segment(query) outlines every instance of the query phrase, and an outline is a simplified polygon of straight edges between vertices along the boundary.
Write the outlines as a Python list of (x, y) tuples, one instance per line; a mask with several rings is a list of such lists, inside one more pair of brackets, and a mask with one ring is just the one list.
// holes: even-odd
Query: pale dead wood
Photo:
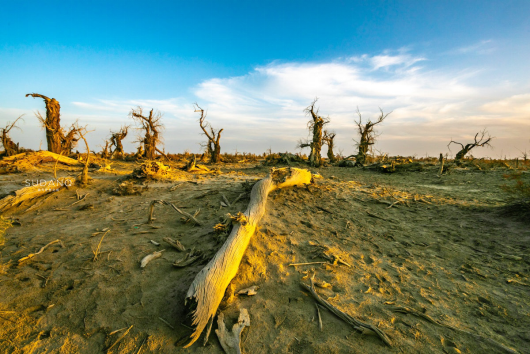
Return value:
[(212, 316), (208, 324), (206, 332), (203, 343), (203, 346), (206, 346), (208, 342), (208, 341), (211, 331), (213, 325), (214, 319), (215, 316)]
[(237, 323), (233, 325), (231, 332), (227, 330), (224, 321), (224, 314), (220, 313), (218, 317), (218, 329), (215, 330), (220, 342), (223, 349), (227, 354), (241, 354), (240, 344), (241, 338), (241, 334), (244, 328), (250, 326), (250, 318), (247, 309), (240, 309), (240, 314)]
[(41, 248), (38, 252), (30, 254), (29, 255), (18, 260), (18, 262), (19, 264), (23, 262), (36, 256), (41, 253), (49, 246), (56, 243), (61, 243), (62, 246), (62, 244), (61, 240), (57, 239), (57, 240), (51, 242), (42, 247)]
[(180, 252), (185, 252), (186, 250), (186, 249), (182, 244), (180, 241), (171, 239), (172, 238), (166, 237), (162, 239), (173, 247)]
[[(185, 223), (189, 223), (187, 222), (191, 221), (191, 219), (187, 217), (181, 217), (181, 220)], [(193, 215), (194, 218), (195, 216), (195, 218), (200, 214), (201, 210), (200, 208), (198, 209), (197, 209)]]
[(246, 195), (246, 193), (241, 193), (231, 204), (231, 205), (235, 205), (238, 201)]
[(114, 347), (122, 340), (125, 338), (125, 337), (129, 332), (132, 329), (133, 325), (131, 325), (124, 334), (117, 339), (115, 343), (110, 346), (107, 350), (108, 353), (113, 347)]
[(231, 205), (227, 198), (224, 194), (221, 194), (223, 200), (226, 205), (226, 206), (230, 207)]
[(179, 213), (189, 219), (194, 221), (197, 225), (201, 225), (203, 224), (199, 221), (192, 215), (186, 212), (181, 210), (172, 203), (162, 200), (153, 200), (151, 203), (150, 207), (150, 211), (148, 221), (147, 223), (151, 223), (154, 219), (155, 220), (153, 216), (154, 212), (154, 205), (157, 204), (168, 205), (170, 206)]
[(58, 190), (66, 186), (74, 185), (73, 184), (75, 180), (74, 178), (67, 177), (65, 178), (59, 178), (58, 180), (46, 182), (45, 184), (39, 185), (29, 186), (16, 191), (14, 195), (10, 195), (0, 200), (0, 212), (4, 212), (12, 207), (16, 206), (20, 204), (25, 201), (37, 198), (41, 196)]
[(323, 264), (330, 264), (330, 265), (332, 264), (326, 261), (324, 262), (318, 261), (320, 262), (314, 262), (298, 263), (293, 263), (288, 265), (291, 266), (299, 266), (306, 265)]
[[(90, 194), (88, 193), (85, 194), (81, 197), (82, 198), (70, 205), (71, 206), (72, 206), (81, 202), (86, 199), (86, 197)], [(77, 191), (76, 192), (77, 194)]]
[(251, 287), (240, 290), (235, 294), (238, 295), (242, 295), (252, 296), (257, 294), (257, 290), (259, 289), (259, 286), (251, 286)]
[(464, 330), (448, 325), (442, 323), (425, 314), (410, 308), (402, 306), (392, 306), (391, 309), (393, 312), (409, 314), (419, 317), (431, 323), (462, 333), (469, 335), (482, 342), (486, 342), (508, 353), (518, 353), (517, 351), (502, 344), (488, 337), (483, 336)]
[(324, 330), (323, 329), (323, 327), (320, 311), (319, 306), (316, 302), (315, 304), (316, 308), (318, 317), (319, 327), (320, 331)]
[(110, 334), (109, 332), (109, 336), (111, 336), (117, 333), (127, 329), (127, 327), (126, 327), (119, 329), (111, 332)]
[(266, 200), (269, 193), (276, 189), (302, 185), (311, 183), (313, 177), (309, 171), (295, 168), (283, 168), (281, 169), (272, 169), (268, 176), (256, 183), (252, 189), (248, 208), (238, 220), (240, 222), (233, 226), (232, 230), (226, 241), (209, 263), (198, 273), (187, 293), (185, 302), (192, 317), (192, 324), (195, 328), (194, 332), (190, 337), (190, 341), (185, 347), (191, 346), (198, 338), (212, 316), (214, 316), (228, 286), (237, 273), (241, 260), (258, 224), (265, 212)]
[(195, 262), (199, 260), (203, 259), (203, 253), (199, 251), (195, 251), (195, 249), (192, 249), (183, 259), (175, 261), (173, 264), (173, 266), (180, 268), (190, 265)]
[(164, 319), (160, 317), (158, 317), (161, 321), (170, 327), (170, 328), (175, 329), (175, 327), (169, 323), (169, 322)]
[(159, 250), (161, 251), (156, 251), (146, 256), (141, 260), (140, 265), (141, 268), (145, 268), (149, 262), (162, 256), (162, 252), (166, 250)]
[(325, 300), (317, 294), (314, 285), (312, 278), (311, 280), (311, 286), (301, 283), (301, 286), (309, 292), (315, 299), (318, 303), (327, 309), (342, 320), (361, 332), (365, 329), (371, 330), (377, 334), (382, 341), (389, 346), (392, 346), (392, 343), (389, 337), (383, 332), (379, 329), (373, 325), (362, 322), (342, 311), (337, 308)]

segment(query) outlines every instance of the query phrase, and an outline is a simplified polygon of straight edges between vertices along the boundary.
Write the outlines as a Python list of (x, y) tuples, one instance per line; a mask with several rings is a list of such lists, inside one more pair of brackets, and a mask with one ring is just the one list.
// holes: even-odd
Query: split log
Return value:
[(270, 192), (276, 189), (309, 184), (312, 182), (312, 176), (310, 172), (303, 169), (291, 168), (273, 169), (268, 176), (256, 183), (251, 191), (250, 202), (239, 223), (234, 226), (227, 240), (212, 259), (196, 276), (187, 293), (185, 303), (191, 316), (194, 331), (190, 337), (190, 342), (184, 347), (189, 347), (197, 340), (212, 316), (214, 316), (228, 286), (237, 273), (242, 258), (254, 232), (265, 211), (267, 197)]
[(10, 208), (18, 205), (25, 201), (31, 200), (41, 196), (58, 190), (64, 187), (72, 186), (75, 182), (74, 178), (67, 177), (65, 178), (60, 178), (56, 180), (43, 183), (36, 185), (26, 187), (19, 190), (15, 192), (15, 195), (10, 195), (0, 200), (0, 211), (3, 212)]

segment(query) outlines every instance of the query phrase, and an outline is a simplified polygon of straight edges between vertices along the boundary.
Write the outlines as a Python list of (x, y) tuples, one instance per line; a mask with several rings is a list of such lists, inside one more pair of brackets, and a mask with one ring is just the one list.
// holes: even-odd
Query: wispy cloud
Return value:
[(471, 53), (484, 55), (485, 54), (489, 54), (493, 52), (497, 49), (493, 40), (482, 40), (474, 44), (468, 46), (458, 47), (448, 52), (451, 54), (467, 54)]

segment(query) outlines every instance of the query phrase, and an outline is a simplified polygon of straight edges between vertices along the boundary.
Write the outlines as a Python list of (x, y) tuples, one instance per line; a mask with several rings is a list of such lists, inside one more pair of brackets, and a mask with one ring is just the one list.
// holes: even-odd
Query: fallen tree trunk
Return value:
[(14, 195), (10, 195), (0, 200), (0, 212), (3, 212), (10, 208), (20, 204), (25, 201), (37, 198), (41, 196), (58, 190), (64, 187), (68, 187), (74, 185), (75, 181), (74, 178), (67, 177), (65, 178), (60, 178), (56, 180), (50, 181), (44, 183), (40, 183), (26, 187), (16, 191)]
[(12, 164), (20, 165), (22, 168), (26, 165), (32, 165), (32, 166), (46, 162), (52, 162), (57, 161), (65, 165), (72, 166), (77, 166), (82, 164), (77, 160), (51, 152), (42, 150), (44, 151), (23, 153), (3, 158), (0, 162), (0, 166), (6, 166)]
[(251, 238), (254, 233), (259, 222), (265, 212), (266, 201), (269, 193), (276, 189), (311, 184), (313, 175), (307, 170), (294, 168), (273, 169), (267, 177), (257, 182), (252, 189), (249, 204), (246, 211), (238, 218), (239, 224), (235, 225), (227, 240), (208, 264), (197, 274), (186, 295), (185, 303), (191, 316), (194, 330), (190, 337), (190, 341), (185, 347), (191, 346), (199, 337), (211, 318), (214, 316), (228, 286), (237, 273), (240, 263)]

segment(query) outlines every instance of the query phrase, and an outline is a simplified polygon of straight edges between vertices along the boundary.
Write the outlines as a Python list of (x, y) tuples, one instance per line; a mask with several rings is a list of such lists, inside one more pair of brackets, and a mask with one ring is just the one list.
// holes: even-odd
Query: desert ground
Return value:
[[(387, 173), (369, 169), (332, 166), (308, 169), (320, 175), (312, 185), (275, 190), (268, 197), (265, 213), (220, 308), (230, 329), (243, 308), (248, 310), (251, 325), (242, 331), (241, 351), (249, 353), (530, 353), (530, 220), (508, 206), (512, 196), (501, 188), (509, 167), (485, 169), (455, 167), (441, 177), (434, 162), (414, 171)], [(91, 167), (88, 186), (71, 186), (7, 209), (2, 216), (12, 221), (0, 249), (0, 353), (224, 353), (215, 334), (217, 319), (206, 344), (203, 336), (190, 348), (181, 347), (191, 333), (184, 309), (185, 294), (195, 276), (222, 245), (223, 236), (213, 228), (247, 207), (249, 186), (269, 173), (270, 168), (259, 161), (216, 165), (210, 173), (189, 173), (170, 163), (171, 172), (159, 180), (130, 177), (138, 163), (113, 161), (109, 168)], [(53, 179), (54, 163), (49, 162), (23, 172), (0, 175), (1, 195), (6, 196), (36, 181)], [(302, 285), (314, 279), (317, 293), (333, 306), (359, 320), (374, 325), (392, 340), (390, 347), (372, 332), (357, 330), (317, 303)], [(148, 222), (152, 200), (164, 200), (195, 216), (200, 225), (165, 205), (154, 204), (153, 221)], [(76, 177), (82, 168), (57, 165), (57, 177)], [(191, 253), (200, 255), (195, 262), (181, 267), (173, 266)], [(163, 250), (160, 257), (152, 260), (143, 268), (139, 265), (144, 256)], [(180, 242), (187, 250), (179, 251), (165, 241), (167, 237)], [(257, 285), (256, 295), (237, 294), (240, 290)], [(57, 239), (36, 256), (19, 261)], [(521, 177), (528, 181), (530, 174), (524, 170)], [(414, 313), (404, 313), (400, 308), (412, 309)], [(292, 164), (299, 168), (309, 168), (303, 164)]]

